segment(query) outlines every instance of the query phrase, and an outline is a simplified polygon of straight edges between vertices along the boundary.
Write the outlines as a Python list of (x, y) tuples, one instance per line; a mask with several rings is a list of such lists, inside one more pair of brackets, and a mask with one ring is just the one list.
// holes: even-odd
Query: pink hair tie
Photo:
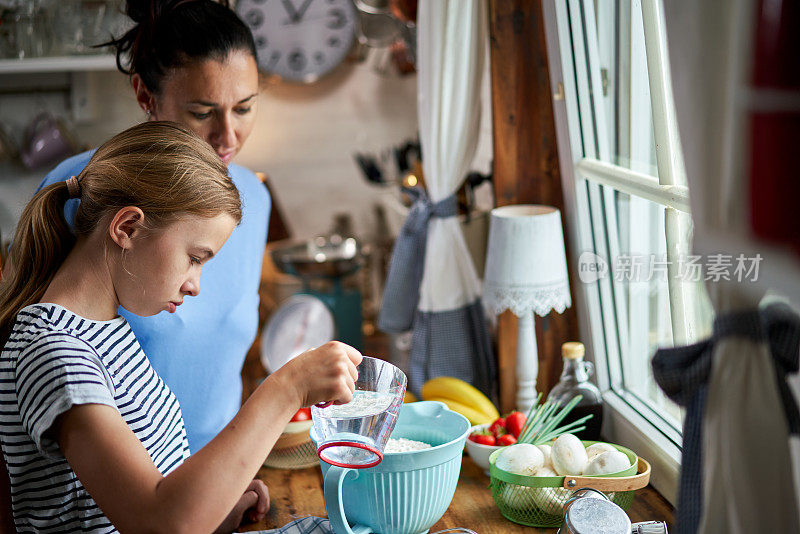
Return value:
[(79, 198), (81, 193), (80, 189), (80, 185), (78, 180), (76, 176), (73, 176), (66, 180), (66, 184), (68, 189), (69, 197), (72, 198)]

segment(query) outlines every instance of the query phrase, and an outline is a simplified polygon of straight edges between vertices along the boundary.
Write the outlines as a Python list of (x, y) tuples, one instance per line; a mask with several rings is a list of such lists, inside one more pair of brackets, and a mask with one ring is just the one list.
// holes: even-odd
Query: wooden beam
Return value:
[[(494, 151), (494, 187), (498, 206), (530, 203), (552, 205), (561, 209), (566, 244), (569, 251), (557, 148), (543, 21), (540, 0), (490, 0), (490, 38)], [(554, 312), (544, 319), (536, 317), (536, 330), (539, 355), (539, 373), (537, 389), (546, 394), (557, 381), (561, 370), (560, 346), (564, 342), (578, 339), (577, 316), (573, 307), (560, 315)], [(514, 408), (516, 389), (516, 318), (508, 312), (501, 316), (498, 325), (498, 361), (501, 413)]]

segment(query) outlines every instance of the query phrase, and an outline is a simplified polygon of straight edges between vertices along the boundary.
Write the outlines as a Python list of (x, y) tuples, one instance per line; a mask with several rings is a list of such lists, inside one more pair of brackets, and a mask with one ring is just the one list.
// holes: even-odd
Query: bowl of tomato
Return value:
[(467, 453), (476, 464), (488, 474), (490, 469), (489, 457), (493, 452), (503, 447), (516, 443), (522, 428), (525, 423), (525, 416), (519, 412), (513, 412), (503, 418), (499, 418), (491, 423), (476, 425), (471, 427), (466, 444)]

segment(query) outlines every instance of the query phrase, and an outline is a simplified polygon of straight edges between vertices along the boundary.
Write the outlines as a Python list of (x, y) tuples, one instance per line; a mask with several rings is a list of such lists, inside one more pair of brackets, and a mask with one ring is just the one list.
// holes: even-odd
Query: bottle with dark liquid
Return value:
[(589, 414), (594, 416), (584, 423), (586, 429), (574, 434), (582, 440), (600, 440), (600, 434), (602, 423), (602, 400), (600, 391), (589, 379), (594, 370), (593, 363), (583, 361), (585, 349), (583, 344), (578, 342), (570, 342), (562, 344), (563, 369), (560, 379), (547, 398), (563, 406), (579, 394), (583, 397), (558, 426), (569, 423)]

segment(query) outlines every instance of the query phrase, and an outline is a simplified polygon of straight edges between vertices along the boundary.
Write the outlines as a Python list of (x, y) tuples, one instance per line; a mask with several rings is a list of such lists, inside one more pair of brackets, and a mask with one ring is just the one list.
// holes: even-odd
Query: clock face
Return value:
[(356, 14), (352, 0), (238, 0), (236, 9), (239, 15), (252, 31), (257, 50), (259, 67), (263, 70), (293, 81), (312, 82), (333, 69), (347, 56), (354, 38)]

